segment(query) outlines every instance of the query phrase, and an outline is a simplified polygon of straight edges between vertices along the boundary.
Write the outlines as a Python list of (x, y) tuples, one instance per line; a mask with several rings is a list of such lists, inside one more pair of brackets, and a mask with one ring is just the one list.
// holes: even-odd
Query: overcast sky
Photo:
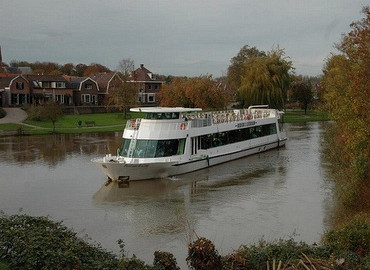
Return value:
[(82, 64), (99, 63), (115, 70), (120, 59), (131, 58), (138, 67), (142, 62), (152, 72), (167, 75), (197, 76), (211, 74), (215, 77), (225, 74), (232, 58), (245, 45), (256, 46), (259, 50), (268, 51), (277, 46), (285, 49), (286, 55), (291, 58), (297, 74), (308, 75), (321, 75), (324, 60), (335, 50), (333, 46), (341, 40), (341, 35), (350, 32), (350, 23), (365, 17), (361, 12), (363, 5), (368, 5), (370, 1), (354, 0), (190, 0), (65, 0), (0, 0), (0, 44), (2, 51), (3, 62), (8, 63), (13, 60), (35, 62), (49, 62)]

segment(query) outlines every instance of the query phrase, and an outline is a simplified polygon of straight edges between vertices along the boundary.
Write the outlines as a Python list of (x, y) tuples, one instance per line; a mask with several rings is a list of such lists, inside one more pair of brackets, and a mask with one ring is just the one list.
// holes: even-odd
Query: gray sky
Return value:
[(335, 50), (333, 46), (341, 40), (341, 35), (349, 32), (351, 22), (364, 18), (361, 12), (363, 5), (369, 5), (369, 1), (357, 0), (180, 0), (63, 0), (0, 0), (0, 43), (4, 63), (8, 63), (13, 60), (34, 62), (81, 63), (99, 63), (112, 69), (116, 68), (119, 60), (130, 57), (138, 67), (142, 62), (152, 72), (167, 75), (197, 76), (211, 74), (215, 77), (225, 74), (232, 58), (245, 45), (255, 46), (260, 50), (268, 51), (277, 46), (284, 49), (293, 62), (297, 74), (308, 75), (320, 75), (325, 59)]

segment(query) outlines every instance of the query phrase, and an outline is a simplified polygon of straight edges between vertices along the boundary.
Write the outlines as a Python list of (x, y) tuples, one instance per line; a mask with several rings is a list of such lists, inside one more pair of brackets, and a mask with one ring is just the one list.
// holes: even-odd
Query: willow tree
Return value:
[(250, 57), (244, 65), (244, 71), (241, 77), (241, 83), (239, 91), (239, 101), (243, 107), (248, 107), (249, 105), (262, 104), (266, 104), (272, 107), (282, 109), (285, 103), (287, 95), (287, 91), (290, 85), (290, 70), (292, 70), (292, 63), (285, 56), (284, 50), (280, 49), (270, 51), (264, 56)]
[(267, 54), (263, 51), (258, 50), (256, 47), (251, 47), (248, 45), (244, 45), (240, 50), (237, 55), (232, 58), (230, 62), (231, 62), (230, 66), (228, 67), (227, 76), (227, 81), (229, 86), (233, 91), (237, 91), (240, 88), (241, 84), (241, 78), (245, 71), (246, 63), (250, 58), (259, 57), (263, 57)]

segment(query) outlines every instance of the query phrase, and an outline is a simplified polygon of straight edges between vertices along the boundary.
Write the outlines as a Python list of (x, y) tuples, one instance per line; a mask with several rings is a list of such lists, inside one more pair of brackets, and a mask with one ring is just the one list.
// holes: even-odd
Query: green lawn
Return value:
[[(127, 120), (134, 118), (140, 118), (145, 115), (142, 113), (129, 113), (125, 120), (122, 113), (101, 113), (97, 114), (66, 115), (65, 115), (56, 122), (56, 133), (81, 133), (104, 132), (119, 132), (123, 131)], [(51, 133), (53, 127), (51, 121), (35, 121), (27, 120), (23, 123), (36, 127), (31, 127), (19, 124), (0, 124), (0, 131), (18, 131), (21, 129), (26, 134), (47, 134)], [(294, 123), (314, 121), (325, 121), (329, 120), (327, 113), (318, 111), (308, 111), (306, 116), (303, 110), (287, 110), (283, 116), (283, 121), (286, 123)], [(84, 121), (95, 121), (95, 127), (87, 127)], [(77, 123), (81, 120), (81, 128)]]
[(308, 110), (306, 115), (303, 110), (287, 110), (283, 115), (283, 119), (282, 117), (283, 122), (288, 123), (300, 123), (316, 121), (326, 121), (330, 120), (328, 115), (326, 112), (310, 110), (309, 112)]

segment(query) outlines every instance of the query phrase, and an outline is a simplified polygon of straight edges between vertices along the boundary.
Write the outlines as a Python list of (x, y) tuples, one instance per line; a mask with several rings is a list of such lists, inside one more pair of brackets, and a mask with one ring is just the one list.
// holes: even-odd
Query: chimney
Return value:
[(144, 67), (144, 64), (140, 64), (141, 69), (145, 68)]

